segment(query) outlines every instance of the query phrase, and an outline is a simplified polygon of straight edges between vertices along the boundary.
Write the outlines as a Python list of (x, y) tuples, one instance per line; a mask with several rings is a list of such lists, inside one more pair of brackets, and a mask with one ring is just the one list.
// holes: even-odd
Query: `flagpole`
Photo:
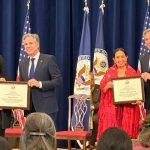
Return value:
[(87, 0), (84, 0), (84, 11), (88, 13), (89, 13), (89, 10)]
[(84, 0), (85, 7), (87, 7), (87, 0)]
[(102, 0), (101, 4), (100, 5), (100, 10), (101, 8), (103, 15), (104, 13), (104, 9), (105, 7), (104, 0)]
[(27, 8), (29, 11), (30, 7), (30, 0), (27, 0)]
[[(89, 116), (89, 127), (90, 127), (90, 129), (93, 129), (93, 113), (90, 113), (90, 116)], [(88, 3), (87, 3), (87, 0), (84, 0), (84, 10), (88, 14), (89, 13)], [(90, 89), (90, 110), (92, 105), (93, 107), (92, 90)], [(90, 74), (90, 84), (91, 84), (91, 74)], [(91, 88), (92, 85), (90, 85), (90, 88)], [(86, 98), (87, 101), (88, 97)], [(88, 96), (88, 95), (87, 95)], [(92, 112), (93, 112), (93, 111)]]
[(100, 4), (104, 4), (104, 0), (102, 0), (102, 3)]

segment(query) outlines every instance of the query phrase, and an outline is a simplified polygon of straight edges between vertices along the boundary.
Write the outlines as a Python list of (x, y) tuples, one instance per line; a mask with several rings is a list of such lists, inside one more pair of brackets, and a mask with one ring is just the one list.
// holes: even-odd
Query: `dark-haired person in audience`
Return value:
[(21, 137), (20, 144), (20, 150), (55, 150), (56, 148), (56, 141), (55, 134), (56, 132), (54, 123), (50, 116), (45, 113), (36, 112), (28, 115), (26, 121), (25, 126), (23, 130), (23, 133)]
[(113, 56), (114, 64), (112, 67), (110, 67), (104, 76), (100, 84), (101, 94), (99, 109), (98, 113), (99, 117), (98, 133), (97, 138), (98, 139), (99, 139), (101, 135), (107, 128), (112, 127), (120, 127), (124, 129), (128, 134), (130, 137), (135, 138), (137, 137), (139, 128), (140, 114), (138, 103), (142, 103), (140, 101), (136, 101), (138, 102), (134, 104), (129, 103), (127, 104), (114, 104), (113, 101), (113, 95), (112, 91), (113, 87), (113, 83), (111, 79), (113, 78), (130, 77), (137, 76), (137, 74), (135, 70), (127, 63), (128, 57), (127, 53), (126, 52), (123, 48), (117, 48), (114, 52)]
[(12, 146), (10, 144), (4, 137), (0, 137), (0, 150), (12, 150)]
[(138, 137), (138, 144), (134, 144), (133, 150), (150, 150), (150, 114), (148, 115), (147, 115), (145, 120), (142, 125), (141, 124), (140, 131)]
[(128, 135), (123, 129), (115, 127), (111, 127), (113, 128), (108, 128), (108, 129), (104, 131), (99, 140), (97, 145), (96, 150), (132, 150), (132, 142), (129, 136)]
[[(11, 110), (9, 109), (4, 109), (0, 108), (0, 136), (4, 136), (5, 132), (5, 129), (11, 126)], [(4, 68), (4, 61), (2, 56), (0, 54), (0, 82), (2, 82), (6, 81), (5, 77)]]

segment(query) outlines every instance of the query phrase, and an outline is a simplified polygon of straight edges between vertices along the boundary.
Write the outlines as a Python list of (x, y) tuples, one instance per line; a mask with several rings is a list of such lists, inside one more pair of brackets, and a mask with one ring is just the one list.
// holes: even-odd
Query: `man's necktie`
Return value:
[(31, 59), (31, 63), (30, 74), (29, 75), (30, 79), (33, 79), (34, 77), (34, 73), (35, 69), (34, 62), (35, 58), (33, 58)]

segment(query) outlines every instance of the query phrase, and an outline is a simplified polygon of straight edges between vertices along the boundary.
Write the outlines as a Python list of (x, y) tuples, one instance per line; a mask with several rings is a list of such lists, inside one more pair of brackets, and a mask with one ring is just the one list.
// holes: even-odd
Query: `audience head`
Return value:
[(12, 150), (12, 148), (10, 144), (5, 138), (0, 136), (0, 150)]
[(139, 143), (145, 147), (150, 147), (150, 115), (147, 115), (146, 119), (145, 120), (142, 125), (141, 124), (140, 131), (138, 137), (138, 139)]
[(56, 141), (55, 134), (56, 132), (54, 124), (52, 119), (47, 114), (38, 112), (36, 112), (28, 115), (26, 121), (25, 126), (23, 130), (23, 133), (21, 137), (20, 148), (20, 150), (52, 150), (56, 149)]
[(113, 128), (108, 128), (108, 129), (104, 131), (98, 142), (96, 150), (132, 150), (132, 142), (130, 138), (126, 132), (122, 129), (121, 128), (111, 127)]
[(115, 50), (113, 54), (113, 59), (115, 64), (119, 67), (124, 67), (126, 65), (128, 58), (127, 52), (122, 48), (119, 48), (115, 49)]

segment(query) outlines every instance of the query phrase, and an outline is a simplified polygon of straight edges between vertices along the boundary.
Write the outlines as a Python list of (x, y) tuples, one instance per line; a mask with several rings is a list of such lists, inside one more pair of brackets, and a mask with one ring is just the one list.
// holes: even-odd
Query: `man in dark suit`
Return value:
[(56, 121), (56, 115), (58, 110), (58, 106), (57, 101), (55, 94), (55, 88), (62, 84), (62, 77), (59, 69), (56, 63), (56, 60), (54, 56), (40, 53), (40, 47), (39, 36), (36, 34), (25, 34), (23, 37), (22, 41), (24, 46), (25, 52), (29, 55), (29, 59), (23, 60), (25, 61), (20, 62), (19, 66), (20, 76), (20, 80), (23, 81), (28, 81), (28, 84), (31, 88), (31, 102), (30, 113), (33, 112), (44, 112), (51, 116), (55, 123)]
[(143, 56), (140, 61), (141, 71), (142, 75), (141, 73), (141, 76), (144, 80), (145, 81), (144, 84), (145, 98), (145, 102), (144, 106), (146, 110), (146, 113), (149, 114), (150, 114), (150, 29), (146, 29), (148, 30), (145, 30), (143, 34), (145, 42), (145, 44), (147, 48), (149, 51), (149, 53)]
[[(11, 110), (7, 109), (4, 109), (0, 108), (0, 136), (4, 136), (5, 130), (7, 128), (11, 126)], [(4, 63), (3, 58), (0, 54), (0, 81), (5, 81), (7, 80), (3, 77), (5, 77), (4, 72), (4, 64), (3, 66)]]

